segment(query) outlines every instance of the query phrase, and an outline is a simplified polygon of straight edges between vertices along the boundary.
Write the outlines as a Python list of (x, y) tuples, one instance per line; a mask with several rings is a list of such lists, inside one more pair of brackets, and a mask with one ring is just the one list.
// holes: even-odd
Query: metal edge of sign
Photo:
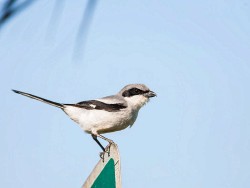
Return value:
[(92, 171), (83, 185), (82, 188), (90, 188), (93, 184), (94, 182), (100, 174), (110, 159), (113, 159), (115, 164), (115, 174), (116, 188), (120, 188), (122, 187), (121, 180), (121, 164), (119, 152), (118, 147), (114, 142), (113, 144), (109, 145), (105, 148), (105, 152), (106, 151), (103, 157), (103, 159), (100, 159), (97, 164)]

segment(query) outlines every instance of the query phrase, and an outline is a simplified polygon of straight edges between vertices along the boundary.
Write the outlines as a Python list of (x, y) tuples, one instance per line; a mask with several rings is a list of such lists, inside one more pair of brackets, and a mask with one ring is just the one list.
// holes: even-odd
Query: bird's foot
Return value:
[(100, 152), (100, 154), (99, 155), (103, 162), (104, 162), (104, 160), (105, 152)]
[(114, 141), (110, 139), (105, 138), (107, 139), (105, 140), (109, 142), (109, 145), (114, 144)]
[(105, 152), (109, 153), (108, 154), (108, 158), (110, 155), (110, 149), (112, 144), (114, 144), (114, 142), (111, 143), (110, 141), (108, 145), (105, 149)]
[(110, 149), (112, 144), (115, 144), (111, 139), (109, 143), (106, 147), (105, 150), (106, 151), (100, 152), (99, 157), (100, 155), (100, 157), (103, 161), (104, 162), (105, 153), (109, 154), (108, 155), (109, 158), (110, 156)]

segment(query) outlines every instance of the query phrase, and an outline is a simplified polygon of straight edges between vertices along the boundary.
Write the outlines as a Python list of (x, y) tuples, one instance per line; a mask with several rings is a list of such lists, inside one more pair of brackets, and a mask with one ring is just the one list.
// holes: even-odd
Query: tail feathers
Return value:
[(29, 97), (33, 99), (39, 100), (40, 101), (51, 105), (62, 109), (64, 108), (64, 105), (59, 103), (54, 102), (40, 97), (27, 93), (15, 90), (11, 90), (14, 92), (18, 94), (25, 95), (23, 96)]

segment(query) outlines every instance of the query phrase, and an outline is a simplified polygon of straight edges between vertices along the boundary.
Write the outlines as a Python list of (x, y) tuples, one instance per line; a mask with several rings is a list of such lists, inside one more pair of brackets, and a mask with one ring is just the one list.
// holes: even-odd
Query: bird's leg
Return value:
[(110, 155), (110, 148), (112, 144), (113, 144), (115, 143), (111, 140), (99, 134), (95, 135), (109, 142), (109, 144), (107, 148), (107, 151), (105, 150), (108, 154), (109, 157)]
[(104, 153), (105, 151), (105, 149), (99, 141), (98, 142), (97, 135), (91, 134), (92, 137), (97, 143), (101, 148), (103, 151)]
[[(92, 131), (92, 135), (91, 133), (93, 139), (97, 142), (98, 145), (102, 148), (103, 152), (100, 153), (100, 157), (104, 160), (104, 155), (106, 151), (108, 154), (109, 157), (110, 155), (110, 148), (111, 144), (115, 143), (111, 140), (101, 135), (96, 132), (93, 133)], [(97, 137), (99, 137), (109, 142), (109, 144), (107, 150), (107, 151), (105, 149), (98, 140)]]
[(96, 135), (96, 136), (101, 138), (107, 141), (107, 143), (108, 141), (110, 145), (114, 143), (113, 141), (99, 134)]
[(97, 143), (101, 148), (103, 151), (102, 153), (101, 151), (99, 155), (103, 162), (104, 162), (105, 149), (102, 145), (97, 138), (97, 136), (93, 134), (91, 134), (92, 137)]

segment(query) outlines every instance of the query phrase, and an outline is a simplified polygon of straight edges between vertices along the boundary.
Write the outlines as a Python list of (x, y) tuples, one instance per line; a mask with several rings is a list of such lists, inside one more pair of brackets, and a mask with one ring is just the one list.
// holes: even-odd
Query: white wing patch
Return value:
[(96, 105), (92, 104), (89, 105), (93, 108), (96, 108)]

